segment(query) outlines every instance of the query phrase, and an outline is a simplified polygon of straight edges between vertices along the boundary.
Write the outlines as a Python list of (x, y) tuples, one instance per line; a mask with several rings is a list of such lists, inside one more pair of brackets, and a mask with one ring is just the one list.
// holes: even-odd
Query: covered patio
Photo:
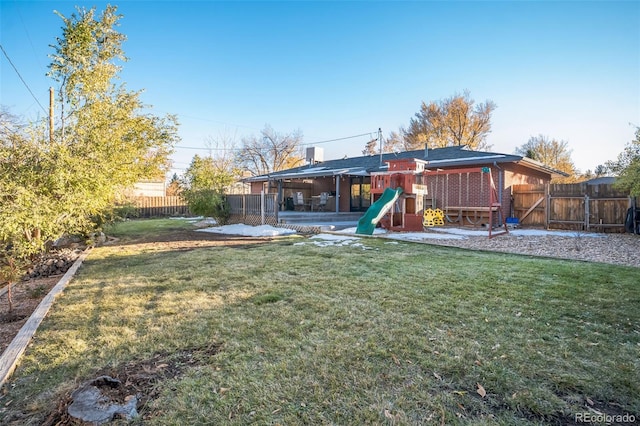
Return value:
[(325, 213), (340, 213), (365, 212), (371, 203), (370, 188), (370, 175), (364, 167), (342, 168), (330, 168), (318, 165), (300, 170), (293, 170), (289, 172), (280, 172), (269, 176), (266, 180), (262, 177), (246, 179), (250, 183), (253, 194), (262, 190), (269, 194), (277, 194), (277, 198), (280, 212), (306, 212), (321, 215)]

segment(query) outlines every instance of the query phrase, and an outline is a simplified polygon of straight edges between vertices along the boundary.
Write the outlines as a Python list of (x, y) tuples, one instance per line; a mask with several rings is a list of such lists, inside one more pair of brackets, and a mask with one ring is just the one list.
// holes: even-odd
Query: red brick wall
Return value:
[[(437, 175), (429, 174), (426, 178), (429, 193), (428, 198), (434, 198), (437, 207), (456, 206), (472, 207), (489, 205), (489, 196), (490, 186), (487, 181), (487, 175), (479, 172), (472, 172), (468, 173), (462, 172), (447, 175), (443, 174)], [(501, 174), (502, 176), (502, 196), (500, 200), (502, 217), (503, 221), (511, 215), (511, 188), (513, 184), (528, 183), (543, 183), (549, 181), (550, 176), (513, 164), (504, 164), (499, 167), (489, 166), (496, 190), (496, 195), (500, 197)]]
[[(426, 182), (429, 193), (428, 197), (434, 199), (437, 207), (456, 206), (474, 207), (479, 206), (488, 206), (491, 187), (487, 178), (487, 174), (478, 172), (472, 172), (466, 173), (461, 173), (428, 175)], [(494, 181), (497, 187), (497, 170), (492, 170)]]

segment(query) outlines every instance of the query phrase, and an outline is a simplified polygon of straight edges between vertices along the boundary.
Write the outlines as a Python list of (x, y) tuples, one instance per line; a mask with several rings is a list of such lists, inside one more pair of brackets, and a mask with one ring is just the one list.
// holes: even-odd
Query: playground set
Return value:
[(374, 202), (359, 221), (356, 234), (372, 234), (378, 223), (382, 228), (394, 231), (417, 231), (436, 226), (443, 226), (447, 223), (463, 226), (486, 227), (489, 232), (489, 238), (508, 232), (506, 225), (502, 220), (502, 208), (489, 167), (478, 167), (432, 170), (427, 168), (429, 162), (418, 159), (399, 159), (388, 161), (388, 170), (384, 172), (375, 172), (371, 174), (371, 192)]

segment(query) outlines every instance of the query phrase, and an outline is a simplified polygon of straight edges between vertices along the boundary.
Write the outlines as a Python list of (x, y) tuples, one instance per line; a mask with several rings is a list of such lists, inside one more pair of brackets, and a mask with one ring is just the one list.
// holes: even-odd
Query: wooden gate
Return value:
[(636, 201), (622, 192), (615, 189), (610, 184), (594, 185), (584, 184), (513, 185), (512, 196), (513, 215), (518, 218), (521, 225), (536, 226), (541, 226), (548, 228), (606, 232), (624, 232), (625, 221), (627, 209)]

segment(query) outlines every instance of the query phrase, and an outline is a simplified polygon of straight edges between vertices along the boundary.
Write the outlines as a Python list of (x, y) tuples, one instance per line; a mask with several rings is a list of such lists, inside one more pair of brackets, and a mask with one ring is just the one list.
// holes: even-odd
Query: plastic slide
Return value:
[(377, 224), (382, 218), (391, 208), (403, 191), (401, 187), (395, 188), (397, 189), (386, 188), (380, 198), (370, 206), (363, 216), (359, 219), (356, 234), (361, 234), (372, 235)]

